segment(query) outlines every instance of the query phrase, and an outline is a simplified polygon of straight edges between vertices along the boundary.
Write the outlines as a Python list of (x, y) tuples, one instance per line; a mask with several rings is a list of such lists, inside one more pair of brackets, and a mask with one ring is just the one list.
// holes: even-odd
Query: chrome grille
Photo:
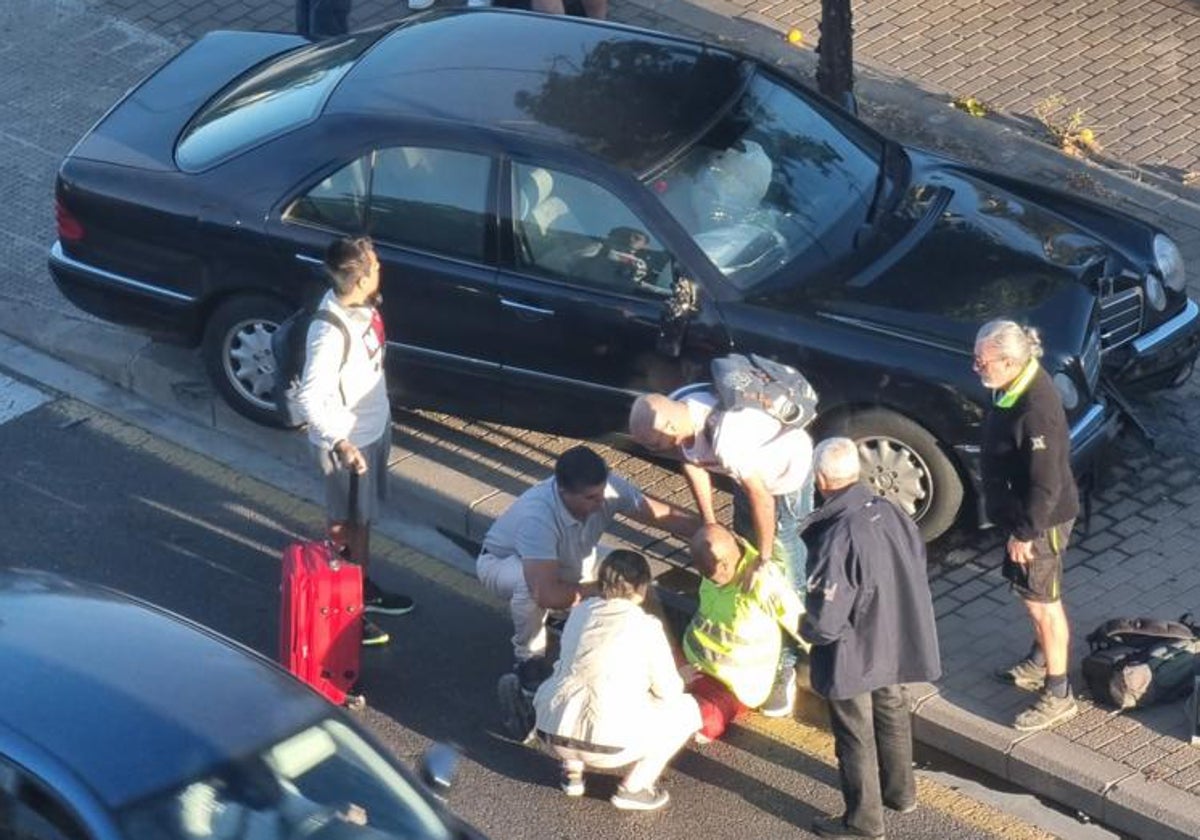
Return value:
[(1142, 323), (1143, 303), (1142, 289), (1138, 287), (1125, 290), (1102, 297), (1100, 301), (1100, 339), (1103, 350), (1108, 351), (1120, 346), (1136, 338), (1140, 332)]
[(1087, 335), (1081, 357), (1081, 363), (1089, 394), (1095, 394), (1099, 380), (1101, 367), (1101, 344), (1100, 333), (1093, 329)]

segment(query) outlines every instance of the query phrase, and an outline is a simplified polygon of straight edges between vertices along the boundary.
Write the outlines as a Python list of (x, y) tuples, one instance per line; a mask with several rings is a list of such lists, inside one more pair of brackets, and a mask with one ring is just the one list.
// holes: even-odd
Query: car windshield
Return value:
[(451, 832), (413, 787), (370, 745), (345, 724), (331, 717), (252, 755), (235, 760), (181, 786), (124, 809), (119, 818), (126, 836), (140, 840), (380, 840), (450, 840)]
[(645, 184), (684, 227), (715, 266), (739, 289), (749, 289), (795, 259), (805, 258), (815, 266), (825, 264), (852, 246), (854, 232), (866, 218), (876, 190), (882, 144), (850, 121), (833, 118), (785, 86), (758, 73), (734, 107), (700, 141), (666, 169), (648, 178)]
[(334, 39), (291, 51), (255, 69), (235, 81), (213, 99), (194, 117), (182, 136), (176, 151), (176, 160), (181, 169), (189, 172), (202, 170), (252, 146), (305, 124), (317, 116), (330, 93), (356, 60), (382, 33), (374, 31), (346, 39)]

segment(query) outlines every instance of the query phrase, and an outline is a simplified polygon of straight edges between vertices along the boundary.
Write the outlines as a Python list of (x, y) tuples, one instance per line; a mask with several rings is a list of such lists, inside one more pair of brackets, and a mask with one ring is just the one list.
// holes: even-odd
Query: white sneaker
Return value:
[(434, 4), (435, 0), (407, 0), (407, 6), (412, 11), (422, 11), (431, 8)]

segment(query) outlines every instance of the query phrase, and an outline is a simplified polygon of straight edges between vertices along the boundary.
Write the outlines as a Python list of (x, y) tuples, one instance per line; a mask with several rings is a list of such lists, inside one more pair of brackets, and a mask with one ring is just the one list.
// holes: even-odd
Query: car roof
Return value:
[(540, 15), (499, 9), (482, 9), (460, 12), (452, 10), (414, 18), (384, 36), (362, 56), (331, 96), (324, 113), (383, 113), (418, 121), (446, 121), (523, 134), (594, 154), (615, 165), (639, 174), (661, 161), (712, 123), (741, 89), (751, 65), (743, 57), (711, 46), (632, 28), (563, 16)]
[(328, 713), (328, 705), (281, 670), (221, 636), (166, 611), (106, 589), (39, 572), (0, 569), (0, 724), (40, 748), (92, 789), (111, 809), (202, 775), (227, 760), (265, 747)]

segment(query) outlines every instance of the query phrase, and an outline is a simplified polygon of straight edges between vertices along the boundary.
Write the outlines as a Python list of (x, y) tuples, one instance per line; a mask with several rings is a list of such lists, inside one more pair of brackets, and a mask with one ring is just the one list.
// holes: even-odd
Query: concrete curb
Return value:
[[(133, 393), (140, 399), (118, 407), (91, 388), (61, 373), (59, 388), (106, 411), (117, 409), (136, 422), (138, 411), (164, 412), (185, 428), (172, 435), (175, 442), (206, 453), (230, 447), (218, 439), (232, 439), (235, 465), (245, 458), (274, 461), (265, 468), (275, 484), (317, 503), (321, 493), (304, 436), (274, 431), (252, 423), (231, 412), (208, 387), (197, 353), (159, 344), (87, 318), (27, 311), (33, 307), (15, 306), (0, 315), (0, 331), (22, 343)], [(919, 684), (910, 689), (916, 740), (1129, 834), (1155, 840), (1189, 840), (1200, 835), (1200, 812), (1192, 795), (1161, 782), (1148, 781), (1139, 772), (1050, 732), (1020, 734), (946, 700), (935, 685)], [(475, 542), (514, 495), (420, 455), (401, 450), (390, 465), (390, 508), (380, 531), (471, 574), (474, 560), (465, 551), (410, 523), (412, 519)], [(18, 343), (0, 342), (0, 357), (20, 370), (23, 354), (32, 355)]]

